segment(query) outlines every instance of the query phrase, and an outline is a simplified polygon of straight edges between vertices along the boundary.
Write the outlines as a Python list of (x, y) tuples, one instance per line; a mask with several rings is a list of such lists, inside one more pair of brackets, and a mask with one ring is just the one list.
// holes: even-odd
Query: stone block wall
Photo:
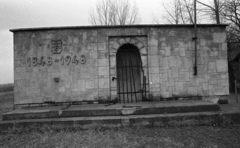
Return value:
[(95, 100), (112, 98), (116, 97), (116, 84), (110, 80), (116, 75), (116, 53), (119, 46), (125, 43), (131, 43), (135, 45), (139, 48), (143, 65), (144, 75), (147, 76), (148, 89), (152, 95), (159, 96), (165, 98), (177, 96), (179, 97), (196, 96), (224, 95), (228, 94), (228, 86), (227, 49), (225, 27), (221, 26), (208, 27), (204, 26), (198, 28), (198, 75), (194, 77), (193, 73), (194, 55), (193, 30), (192, 26), (139, 26), (133, 27), (88, 27), (48, 29), (19, 30), (14, 32), (14, 80), (15, 86), (14, 91), (15, 95), (14, 104), (35, 103), (42, 103), (46, 101), (50, 101), (63, 102), (72, 101)]
[(150, 85), (151, 93), (156, 96), (161, 96), (162, 98), (177, 97), (202, 96), (225, 95), (229, 94), (228, 70), (227, 57), (227, 48), (225, 28), (215, 27), (198, 27), (197, 54), (197, 75), (195, 76), (193, 71), (194, 61), (194, 43), (192, 39), (193, 35), (193, 28), (183, 27), (180, 28), (166, 28), (158, 29), (158, 34), (151, 37), (149, 37), (150, 65)]
[(15, 96), (15, 104), (32, 103), (41, 103), (47, 101), (63, 102), (85, 100), (94, 100), (98, 98), (98, 88), (108, 88), (108, 85), (105, 79), (101, 79), (101, 76), (107, 72), (98, 66), (100, 58), (108, 55), (101, 53), (103, 47), (97, 41), (97, 30), (79, 30), (44, 30), (16, 32), (14, 34), (14, 74), (15, 90), (14, 88)]

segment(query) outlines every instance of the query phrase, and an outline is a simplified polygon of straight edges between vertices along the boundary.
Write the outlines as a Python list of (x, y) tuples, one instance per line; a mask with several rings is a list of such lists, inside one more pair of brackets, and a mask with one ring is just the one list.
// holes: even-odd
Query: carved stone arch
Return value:
[(135, 37), (123, 37), (121, 38), (120, 38), (116, 40), (115, 41), (112, 45), (110, 49), (111, 50), (115, 50), (115, 53), (119, 48), (119, 47), (125, 44), (132, 44), (136, 46), (139, 50), (141, 55), (146, 55), (147, 53), (146, 47), (140, 40)]
[(142, 97), (143, 75), (142, 62), (140, 52), (137, 46), (133, 44), (129, 43), (122, 42), (121, 44), (122, 44), (117, 51), (116, 58), (116, 65), (117, 71), (116, 69), (117, 77), (117, 84), (118, 102), (123, 103), (130, 103), (142, 101)]
[(125, 37), (111, 37), (109, 40), (109, 53), (110, 75), (109, 79), (110, 83), (110, 95), (111, 99), (117, 98), (117, 80), (114, 78), (117, 78), (117, 61), (116, 59), (118, 50), (124, 45), (126, 44), (130, 44), (133, 45), (139, 50), (140, 56), (142, 63), (142, 67), (144, 70), (144, 77), (145, 75), (148, 79), (148, 69), (147, 65), (148, 61), (147, 55), (148, 56), (146, 43), (147, 39), (146, 37), (132, 37), (127, 36)]

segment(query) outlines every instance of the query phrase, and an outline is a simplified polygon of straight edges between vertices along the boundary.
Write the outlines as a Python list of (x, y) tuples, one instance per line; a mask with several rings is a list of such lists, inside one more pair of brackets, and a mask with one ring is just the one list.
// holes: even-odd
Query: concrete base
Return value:
[(0, 129), (17, 128), (23, 128), (27, 127), (27, 128), (43, 126), (44, 125), (58, 127), (63, 128), (65, 127), (70, 128), (74, 127), (75, 128), (87, 129), (102, 128), (126, 127), (146, 126), (155, 127), (153, 126), (164, 127), (178, 126), (209, 125), (216, 125), (214, 126), (240, 123), (240, 112), (227, 114), (207, 112), (203, 112), (199, 113), (185, 113), (153, 115), (141, 115), (119, 116), (113, 116), (91, 117), (83, 117), (61, 118), (35, 119), (16, 120), (6, 121), (2, 121), (0, 124)]
[(84, 129), (104, 127), (114, 127), (137, 126), (158, 126), (163, 127), (167, 126), (196, 125), (220, 125), (232, 123), (240, 123), (240, 109), (233, 112), (221, 112), (220, 106), (209, 101), (197, 100), (182, 100), (180, 101), (152, 102), (144, 102), (133, 104), (121, 104), (107, 105), (99, 104), (83, 105), (61, 106), (37, 107), (22, 108), (5, 114), (2, 116), (4, 121), (0, 122), (0, 128), (17, 127), (24, 127), (48, 125), (52, 126), (69, 127), (78, 127)]
[(165, 114), (181, 113), (198, 112), (213, 112), (220, 111), (220, 106), (209, 101), (197, 100), (180, 100), (178, 101), (172, 101), (150, 102), (143, 102), (132, 104), (116, 104), (112, 105), (96, 104), (81, 105), (61, 106), (37, 107), (27, 107), (19, 109), (3, 114), (2, 119), (3, 121), (14, 120), (33, 119), (56, 118), (82, 117), (87, 117), (110, 116), (115, 116), (138, 115), (142, 115)]

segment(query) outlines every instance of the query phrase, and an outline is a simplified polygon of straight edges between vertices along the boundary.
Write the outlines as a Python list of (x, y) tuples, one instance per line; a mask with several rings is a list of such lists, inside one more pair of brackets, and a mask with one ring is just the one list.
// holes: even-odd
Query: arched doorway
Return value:
[(143, 91), (142, 86), (143, 76), (142, 63), (140, 54), (139, 49), (135, 46), (131, 44), (125, 44), (121, 46), (120, 46), (117, 52), (117, 56), (116, 60), (117, 66), (117, 84), (118, 102), (123, 103), (130, 103), (142, 101)]

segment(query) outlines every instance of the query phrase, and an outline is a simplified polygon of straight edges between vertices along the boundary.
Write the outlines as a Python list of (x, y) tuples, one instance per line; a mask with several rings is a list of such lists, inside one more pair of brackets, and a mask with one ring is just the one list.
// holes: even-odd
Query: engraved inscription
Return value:
[(85, 55), (81, 55), (79, 60), (77, 55), (72, 56), (68, 55), (67, 56), (63, 56), (59, 59), (53, 59), (53, 57), (49, 56), (50, 57), (45, 57), (43, 56), (39, 58), (35, 57), (29, 57), (28, 56), (27, 61), (26, 63), (28, 67), (35, 66), (39, 65), (42, 66), (48, 65), (49, 66), (53, 64), (53, 62), (57, 63), (58, 62), (62, 65), (70, 65), (70, 63), (76, 64), (77, 65), (79, 63), (83, 64), (87, 62), (86, 61)]
[(86, 59), (85, 55), (81, 55), (80, 58), (81, 64), (82, 64), (86, 63)]

